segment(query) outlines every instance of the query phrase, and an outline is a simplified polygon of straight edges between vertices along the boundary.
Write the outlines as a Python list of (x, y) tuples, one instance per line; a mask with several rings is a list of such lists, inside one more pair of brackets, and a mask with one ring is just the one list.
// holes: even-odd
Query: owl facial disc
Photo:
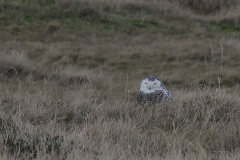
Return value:
[(161, 84), (160, 80), (156, 79), (151, 79), (151, 80), (146, 78), (146, 79), (143, 80), (141, 84), (140, 91), (143, 91), (145, 93), (151, 93), (156, 91), (157, 90), (162, 90)]

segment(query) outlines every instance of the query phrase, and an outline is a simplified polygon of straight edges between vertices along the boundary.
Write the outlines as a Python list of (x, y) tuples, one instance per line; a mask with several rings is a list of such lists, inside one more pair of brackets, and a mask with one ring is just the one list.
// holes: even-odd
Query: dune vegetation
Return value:
[[(141, 159), (184, 160), (198, 160), (202, 159), (211, 160), (234, 160), (240, 158), (240, 91), (239, 87), (240, 65), (240, 0), (234, 0), (76, 0), (0, 0), (0, 159), (83, 159), (90, 160), (122, 159), (137, 160)], [(135, 97), (139, 89), (141, 80), (149, 76), (155, 76), (162, 80), (173, 97), (173, 101), (144, 109), (139, 107), (135, 107)]]

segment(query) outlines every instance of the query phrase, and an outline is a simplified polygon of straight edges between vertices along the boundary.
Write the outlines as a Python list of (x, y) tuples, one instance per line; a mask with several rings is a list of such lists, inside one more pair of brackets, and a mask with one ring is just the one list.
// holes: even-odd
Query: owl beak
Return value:
[(149, 87), (149, 90), (151, 90), (151, 87)]

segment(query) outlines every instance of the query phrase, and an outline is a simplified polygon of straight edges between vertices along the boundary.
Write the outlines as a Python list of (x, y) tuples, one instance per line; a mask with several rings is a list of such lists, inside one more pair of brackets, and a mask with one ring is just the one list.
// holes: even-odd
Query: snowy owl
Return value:
[(171, 94), (168, 91), (165, 87), (165, 86), (162, 81), (157, 78), (153, 77), (146, 77), (141, 83), (140, 91), (138, 93), (136, 97), (136, 106), (148, 106), (152, 104), (156, 104), (162, 102), (164, 102), (168, 100), (171, 100), (172, 98)]

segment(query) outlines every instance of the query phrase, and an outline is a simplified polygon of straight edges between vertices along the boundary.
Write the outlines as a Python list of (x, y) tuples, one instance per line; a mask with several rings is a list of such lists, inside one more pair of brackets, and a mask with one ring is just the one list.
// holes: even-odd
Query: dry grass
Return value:
[[(176, 1), (166, 0), (145, 1), (127, 0), (122, 1), (96, 0), (87, 1), (83, 0), (59, 0), (27, 1), (23, 0), (9, 1), (0, 0), (0, 38), (0, 146), (0, 159), (139, 159), (160, 159), (167, 160), (174, 159), (178, 160), (189, 159), (209, 159), (230, 160), (238, 158), (240, 145), (239, 136), (240, 122), (239, 78), (240, 74), (239, 35), (239, 1), (213, 1), (183, 0)], [(155, 76), (161, 79), (174, 97), (174, 101), (145, 109), (134, 107), (134, 102), (141, 80), (148, 76)]]
[(98, 102), (99, 96), (105, 92), (100, 90), (96, 91), (93, 85), (86, 84), (80, 85), (75, 84), (73, 90), (69, 87), (60, 87), (56, 84), (45, 83), (44, 88), (40, 88), (39, 84), (28, 84), (18, 81), (18, 88), (14, 91), (9, 91), (9, 87), (1, 85), (1, 141), (4, 153), (13, 158), (25, 158), (44, 157), (66, 159), (74, 159), (79, 156), (82, 159), (112, 159), (116, 158), (121, 159), (137, 159), (142, 158), (159, 159), (160, 156), (164, 159), (170, 159), (175, 156), (180, 159), (209, 159), (214, 158), (225, 159), (220, 156), (233, 156), (239, 147), (238, 133), (239, 131), (239, 94), (225, 89), (205, 87), (201, 89), (198, 87), (193, 87), (188, 90), (171, 90), (174, 97), (174, 101), (170, 103), (151, 107), (146, 110), (139, 108), (134, 108), (132, 102), (134, 97), (125, 100), (122, 98), (113, 101), (103, 99)]

